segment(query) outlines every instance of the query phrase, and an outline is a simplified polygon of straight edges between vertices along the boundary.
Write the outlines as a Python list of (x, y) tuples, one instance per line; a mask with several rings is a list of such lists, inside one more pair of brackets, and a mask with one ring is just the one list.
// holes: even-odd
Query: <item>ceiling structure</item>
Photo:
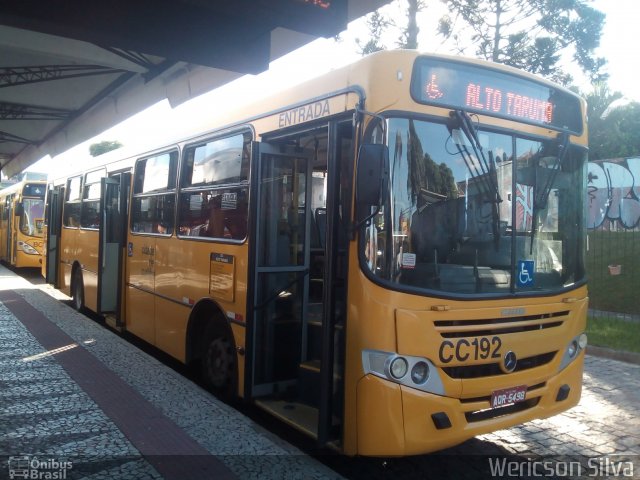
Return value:
[(175, 106), (247, 74), (256, 74), (268, 69), (270, 62), (318, 37), (330, 37), (346, 29), (347, 23), (385, 4), (390, 0), (112, 0), (106, 2), (92, 2), (84, 0), (0, 0), (0, 168), (6, 177), (14, 176), (46, 155), (55, 156), (94, 136), (163, 99)]

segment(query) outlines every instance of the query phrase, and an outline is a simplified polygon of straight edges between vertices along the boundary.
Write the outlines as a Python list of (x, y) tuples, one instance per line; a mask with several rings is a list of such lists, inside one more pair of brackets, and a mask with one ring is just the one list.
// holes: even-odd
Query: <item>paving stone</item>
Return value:
[[(129, 440), (60, 366), (55, 355), (49, 355), (24, 326), (4, 305), (0, 303), (0, 398), (3, 408), (0, 413), (0, 465), (6, 465), (5, 459), (12, 455), (45, 455), (72, 458), (75, 463), (67, 478), (109, 479), (113, 478), (152, 479), (161, 478), (152, 465), (153, 459), (145, 459)], [(126, 341), (40, 291), (27, 285), (21, 288), (12, 283), (9, 288), (18, 291), (27, 302), (45, 315), (73, 340), (72, 347), (87, 350), (200, 445), (221, 460), (240, 478), (306, 478), (313, 479), (340, 478), (338, 474), (263, 429), (242, 414), (215, 399), (212, 395)], [(0, 279), (0, 290), (5, 289), (6, 278)], [(7, 472), (0, 466), (0, 477)]]
[[(593, 457), (609, 458), (611, 454), (640, 455), (640, 366), (599, 357), (586, 356), (582, 399), (575, 408), (552, 418), (535, 420), (513, 428), (481, 436), (439, 454), (397, 459), (382, 466), (380, 459), (350, 459), (341, 457), (328, 463), (336, 468), (337, 473), (271, 434), (180, 375), (117, 336), (41, 292), (26, 287), (18, 289), (28, 302), (46, 315), (81, 347), (86, 349), (230, 469), (238, 478), (307, 478), (312, 479), (339, 478), (341, 474), (354, 478), (445, 478), (444, 472), (455, 478), (486, 478), (487, 455), (511, 455), (519, 460), (538, 455), (546, 456), (569, 455), (583, 463)], [(26, 363), (25, 358), (46, 352), (4, 305), (0, 304), (0, 425), (0, 457), (16, 454), (66, 456), (75, 461), (68, 478), (110, 479), (114, 478), (159, 479), (159, 474), (113, 423), (69, 377), (52, 354)], [(452, 457), (452, 462), (441, 460)]]

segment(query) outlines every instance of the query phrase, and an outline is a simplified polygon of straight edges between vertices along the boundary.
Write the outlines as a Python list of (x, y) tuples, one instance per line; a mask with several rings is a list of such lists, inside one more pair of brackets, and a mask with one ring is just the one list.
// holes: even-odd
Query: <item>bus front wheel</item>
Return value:
[(84, 291), (82, 275), (79, 269), (76, 269), (73, 276), (72, 289), (72, 305), (75, 310), (79, 312), (83, 311), (85, 306), (84, 301)]
[(205, 384), (215, 393), (226, 399), (232, 399), (235, 393), (236, 357), (232, 341), (228, 335), (217, 334), (217, 335), (210, 334), (205, 337), (206, 339), (202, 360), (202, 373)]

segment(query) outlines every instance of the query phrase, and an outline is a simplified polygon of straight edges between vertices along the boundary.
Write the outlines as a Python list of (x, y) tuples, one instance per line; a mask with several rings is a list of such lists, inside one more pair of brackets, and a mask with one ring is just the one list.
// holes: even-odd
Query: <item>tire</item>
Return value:
[(84, 294), (84, 289), (82, 275), (79, 269), (76, 269), (73, 274), (72, 287), (72, 305), (75, 310), (82, 313), (85, 309)]
[(202, 374), (205, 385), (214, 393), (226, 400), (230, 400), (236, 396), (237, 373), (236, 354), (233, 342), (229, 335), (208, 333), (205, 337), (204, 348), (202, 356)]

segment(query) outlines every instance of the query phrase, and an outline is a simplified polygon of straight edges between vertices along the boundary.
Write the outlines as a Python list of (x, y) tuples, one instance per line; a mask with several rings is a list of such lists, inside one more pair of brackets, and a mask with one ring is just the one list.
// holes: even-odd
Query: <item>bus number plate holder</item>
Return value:
[(493, 391), (491, 397), (491, 408), (498, 408), (515, 404), (524, 401), (526, 398), (527, 385), (521, 385), (519, 386)]

